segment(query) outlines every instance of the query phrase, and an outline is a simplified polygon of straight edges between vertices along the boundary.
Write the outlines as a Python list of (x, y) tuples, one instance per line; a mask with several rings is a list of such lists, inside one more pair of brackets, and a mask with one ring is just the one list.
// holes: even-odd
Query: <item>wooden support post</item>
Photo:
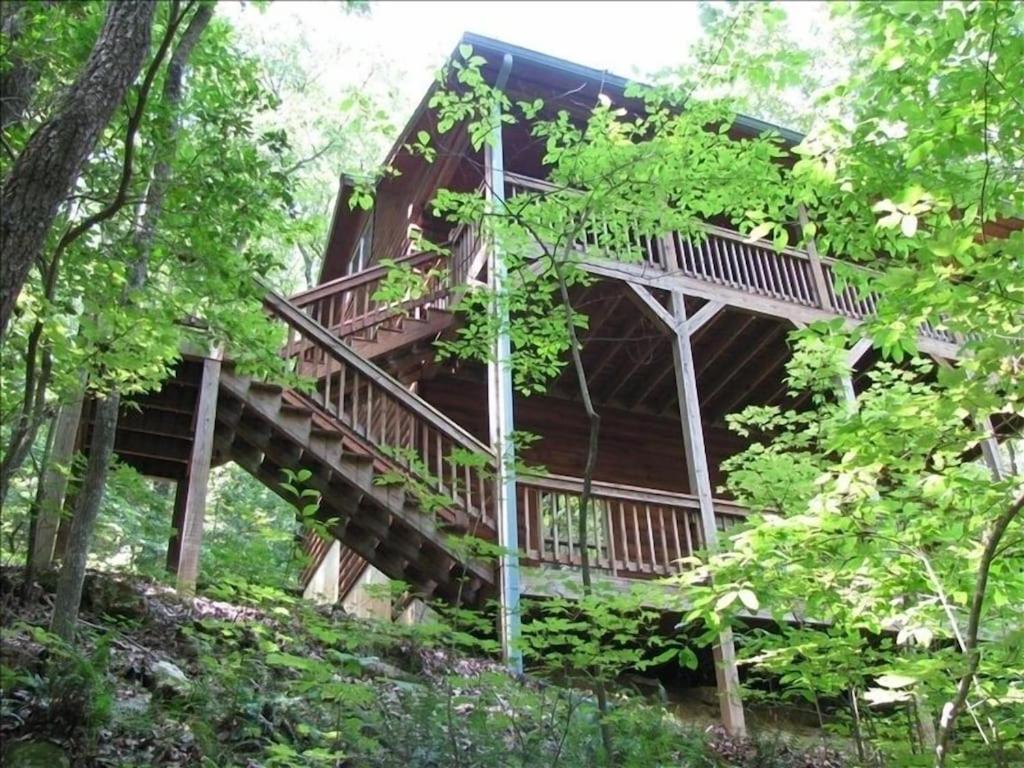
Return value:
[(54, 426), (55, 434), (48, 461), (41, 482), (43, 486), (40, 497), (35, 537), (31, 557), (33, 570), (37, 573), (50, 567), (53, 561), (60, 523), (83, 406), (83, 395), (78, 396), (60, 407)]
[[(857, 397), (853, 382), (852, 375), (849, 371), (839, 376), (838, 389), (841, 396), (851, 410), (857, 410)], [(847, 352), (846, 362), (851, 371), (856, 364), (871, 347), (873, 342), (869, 339), (865, 338), (860, 340)]]
[(180, 506), (180, 528), (176, 529), (179, 542), (176, 567), (177, 584), (178, 590), (189, 595), (194, 591), (198, 577), (200, 549), (202, 540), (207, 489), (213, 446), (221, 363), (218, 355), (203, 360), (194, 424), (194, 439), (186, 477), (180, 482), (176, 503), (176, 517)]
[(341, 546), (339, 541), (334, 540), (329, 547), (321, 562), (311, 577), (303, 594), (304, 598), (320, 604), (333, 604), (338, 602), (339, 596), (340, 567), (341, 559)]
[[(671, 307), (677, 329), (673, 346), (673, 360), (690, 489), (690, 493), (697, 496), (700, 509), (700, 521), (706, 549), (713, 552), (718, 548), (718, 542), (711, 484), (700, 414), (695, 370), (689, 333), (686, 329), (686, 313), (683, 293), (673, 290), (671, 294)], [(722, 724), (731, 735), (744, 735), (746, 731), (732, 631), (727, 629), (721, 633), (713, 650)]]
[(977, 420), (977, 426), (985, 432), (986, 436), (982, 441), (980, 445), (983, 458), (991, 473), (994, 481), (998, 482), (1007, 478), (1009, 475), (1003, 457), (990, 416)]
[(166, 560), (166, 569), (172, 573), (177, 574), (180, 556), (183, 526), (185, 517), (185, 501), (187, 497), (187, 477), (175, 482), (175, 492), (172, 516), (172, 533), (169, 539)]
[[(825, 275), (824, 268), (817, 250), (814, 238), (810, 237), (807, 242), (807, 250), (811, 272), (821, 308), (830, 311), (835, 311), (828, 287), (828, 280)], [(802, 227), (806, 226), (809, 222), (805, 207), (802, 204), (799, 208), (799, 221)]]
[[(1008, 477), (1008, 471), (990, 417), (975, 418), (976, 427), (985, 433), (986, 437), (980, 442), (980, 448), (983, 460), (991, 472), (994, 481), (998, 482)], [(938, 365), (951, 368), (952, 362), (938, 355), (932, 354), (932, 357)]]

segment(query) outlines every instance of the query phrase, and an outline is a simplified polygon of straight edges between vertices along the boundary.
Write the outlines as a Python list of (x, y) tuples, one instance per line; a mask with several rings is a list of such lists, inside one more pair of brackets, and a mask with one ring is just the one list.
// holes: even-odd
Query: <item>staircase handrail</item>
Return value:
[[(391, 267), (383, 265), (375, 265), (363, 270), (336, 278), (291, 296), (287, 300), (296, 307), (302, 307), (317, 300), (338, 292), (350, 290), (361, 285), (383, 278), (387, 275)], [(409, 254), (392, 260), (394, 264), (414, 267), (440, 259), (439, 254), (430, 252), (419, 252)]]
[(494, 462), (495, 456), (491, 448), (429, 403), (410, 392), (390, 375), (346, 345), (333, 334), (303, 312), (290, 301), (268, 288), (263, 305), (273, 314), (297, 330), (307, 339), (323, 347), (393, 397), (400, 401), (419, 416), (452, 439), (474, 452), (487, 455), (490, 460)]

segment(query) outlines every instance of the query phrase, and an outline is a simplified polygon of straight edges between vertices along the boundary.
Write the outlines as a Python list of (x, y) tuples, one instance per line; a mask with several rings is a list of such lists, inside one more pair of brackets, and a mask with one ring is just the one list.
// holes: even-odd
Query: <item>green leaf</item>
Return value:
[(748, 589), (742, 589), (737, 593), (740, 600), (747, 609), (752, 612), (756, 612), (759, 608), (759, 602), (755, 593)]
[(751, 243), (765, 238), (772, 231), (774, 224), (770, 222), (763, 222), (752, 228), (746, 239), (746, 242)]

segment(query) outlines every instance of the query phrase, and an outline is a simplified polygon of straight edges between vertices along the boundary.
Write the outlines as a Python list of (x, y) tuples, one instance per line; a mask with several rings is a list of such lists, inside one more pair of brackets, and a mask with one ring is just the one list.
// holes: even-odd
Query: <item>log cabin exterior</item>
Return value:
[[(234, 460), (287, 500), (281, 469), (307, 469), (337, 541), (307, 540), (312, 562), (302, 577), (312, 590), (331, 600), (344, 599), (369, 569), (409, 584), (416, 595), (475, 605), (500, 595), (508, 570), (462, 554), (450, 539), (453, 534), (516, 542), (519, 555), (514, 592), (544, 592), (544, 572), (572, 570), (581, 562), (574, 526), (586, 451), (587, 421), (568, 366), (543, 395), (510, 397), (510, 424), (540, 437), (520, 458), (549, 474), (517, 478), (510, 498), (502, 491), (494, 424), (500, 381), (484, 365), (441, 361), (432, 346), (458, 329), (457, 295), (469, 282), (490, 280), (487, 242), (474, 227), (454, 227), (433, 217), (428, 204), (437, 189), (477, 190), (495, 160), (471, 149), (465, 131), (439, 134), (426, 94), (387, 161), (401, 172), (381, 180), (371, 212), (348, 206), (353, 184), (342, 179), (318, 285), (288, 299), (268, 293), (266, 310), (289, 330), (283, 354), (315, 387), (304, 392), (243, 376), (225, 355), (189, 355), (160, 392), (144, 397), (121, 417), (115, 449), (140, 471), (179, 482), (168, 563), (186, 588), (196, 580), (209, 466)], [(676, 573), (681, 558), (715, 544), (718, 533), (744, 518), (744, 510), (719, 493), (722, 461), (745, 447), (725, 426), (724, 416), (751, 404), (793, 404), (783, 380), (789, 329), (837, 315), (855, 322), (872, 313), (875, 299), (840, 287), (831, 260), (809, 251), (752, 243), (730, 229), (708, 224), (706, 240), (694, 242), (677, 235), (637, 238), (645, 258), (638, 264), (583, 257), (596, 282), (574, 290), (573, 301), (590, 318), (581, 353), (602, 419), (589, 548), (591, 565), (610, 579), (654, 579)], [(515, 100), (541, 98), (578, 113), (589, 110), (600, 89), (629, 106), (619, 77), (469, 34), (464, 40), (489, 62), (483, 70), (490, 83), (507, 76), (505, 90)], [(515, 126), (504, 130), (503, 191), (508, 197), (546, 188), (537, 141)], [(744, 728), (730, 637), (723, 636), (715, 652), (724, 723), (734, 731)], [(424, 293), (399, 305), (383, 303), (373, 296), (387, 273), (383, 260), (402, 262), (425, 276)], [(407, 488), (378, 481), (395, 472), (450, 497), (450, 504), (429, 512)], [(944, 329), (923, 327), (921, 350), (954, 359), (958, 340)], [(431, 132), (442, 152), (429, 164), (403, 149), (406, 137)], [(732, 129), (739, 137), (775, 129), (789, 147), (801, 136), (742, 116)], [(873, 355), (862, 345), (851, 351), (852, 393)], [(414, 234), (450, 248), (450, 258), (413, 249)], [(479, 466), (456, 466), (447, 461), (456, 451), (485, 457)], [(503, 540), (501, 522), (511, 509), (514, 525)], [(80, 440), (87, 443), (90, 429), (87, 415)]]

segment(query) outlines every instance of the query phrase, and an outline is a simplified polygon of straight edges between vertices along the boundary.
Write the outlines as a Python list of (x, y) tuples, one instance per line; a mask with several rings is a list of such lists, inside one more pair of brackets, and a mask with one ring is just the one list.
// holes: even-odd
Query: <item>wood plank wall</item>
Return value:
[[(689, 492), (684, 461), (682, 437), (678, 420), (605, 409), (602, 413), (602, 424), (596, 480), (680, 492)], [(526, 461), (543, 465), (551, 473), (578, 477), (582, 474), (586, 458), (587, 420), (582, 405), (572, 401), (544, 396), (533, 396), (528, 398), (517, 397), (515, 405), (516, 428), (542, 436), (525, 457)], [(487, 395), (483, 384), (441, 375), (433, 379), (420, 382), (419, 391), (422, 397), (451, 417), (482, 440), (487, 441)], [(717, 487), (723, 479), (717, 467), (721, 459), (745, 448), (744, 442), (724, 430), (704, 427), (713, 485)]]

